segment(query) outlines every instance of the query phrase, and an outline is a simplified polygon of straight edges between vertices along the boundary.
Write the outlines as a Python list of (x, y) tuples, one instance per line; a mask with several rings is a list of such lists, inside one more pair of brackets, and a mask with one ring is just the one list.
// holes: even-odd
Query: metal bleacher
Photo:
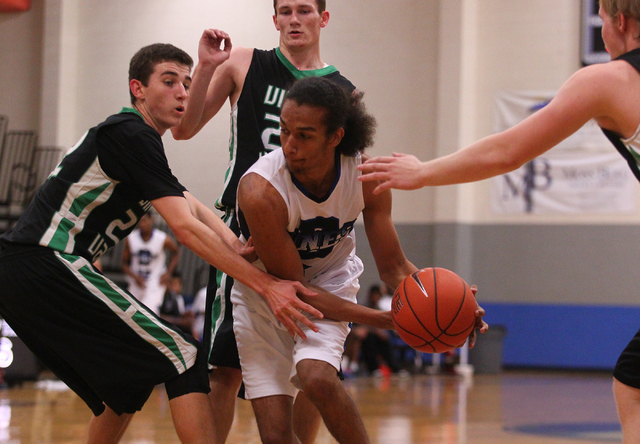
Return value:
[(9, 128), (9, 118), (5, 115), (0, 115), (0, 233), (5, 232), (13, 226), (25, 208), (29, 203), (38, 187), (44, 182), (51, 171), (57, 164), (62, 156), (63, 150), (58, 147), (38, 147), (38, 133), (34, 130), (14, 130)]

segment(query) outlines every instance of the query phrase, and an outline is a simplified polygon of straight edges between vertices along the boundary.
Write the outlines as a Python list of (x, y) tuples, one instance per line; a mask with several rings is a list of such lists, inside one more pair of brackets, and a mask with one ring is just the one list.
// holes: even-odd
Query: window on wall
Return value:
[(605, 48), (604, 43), (601, 36), (602, 22), (598, 14), (599, 8), (599, 0), (582, 0), (582, 40), (581, 44), (582, 48), (581, 60), (584, 65), (607, 62), (611, 59)]

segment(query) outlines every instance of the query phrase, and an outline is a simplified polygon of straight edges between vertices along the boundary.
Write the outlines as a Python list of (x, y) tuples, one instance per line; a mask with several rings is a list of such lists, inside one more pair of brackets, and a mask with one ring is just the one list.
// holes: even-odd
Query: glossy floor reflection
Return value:
[[(507, 371), (500, 374), (466, 377), (451, 375), (422, 375), (403, 378), (355, 378), (344, 382), (358, 404), (373, 443), (390, 444), (435, 443), (442, 444), (496, 444), (507, 443), (530, 444), (588, 444), (620, 442), (621, 436), (611, 392), (611, 376), (603, 373), (567, 373)], [(40, 381), (0, 391), (0, 443), (78, 443), (83, 441), (90, 412), (77, 396), (56, 381)], [(158, 386), (143, 410), (133, 420), (122, 442), (142, 444), (161, 443), (177, 443), (164, 390)], [(238, 400), (235, 423), (228, 442), (248, 444), (260, 442), (249, 402)], [(317, 443), (336, 443), (323, 427), (317, 439)]]

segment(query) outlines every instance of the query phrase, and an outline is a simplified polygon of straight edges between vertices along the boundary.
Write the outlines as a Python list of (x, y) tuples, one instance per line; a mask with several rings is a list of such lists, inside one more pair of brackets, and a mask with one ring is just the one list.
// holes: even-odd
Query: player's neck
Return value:
[(281, 42), (280, 46), (280, 50), (290, 63), (300, 71), (320, 69), (324, 67), (325, 65), (320, 56), (320, 51), (319, 44), (310, 47), (296, 48), (289, 48)]
[(337, 173), (337, 168), (334, 166), (328, 170), (318, 171), (309, 171), (302, 173), (295, 174), (296, 179), (305, 189), (309, 193), (318, 198), (324, 198), (329, 192), (333, 186)]

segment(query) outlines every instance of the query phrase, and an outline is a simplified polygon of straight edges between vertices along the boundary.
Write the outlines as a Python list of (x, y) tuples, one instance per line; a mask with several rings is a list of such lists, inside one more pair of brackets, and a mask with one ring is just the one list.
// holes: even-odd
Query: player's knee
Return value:
[(209, 378), (212, 389), (218, 388), (219, 389), (226, 389), (237, 392), (242, 382), (242, 373), (240, 369), (225, 367), (217, 367), (212, 370), (209, 375)]
[(295, 442), (293, 432), (291, 428), (283, 426), (284, 427), (277, 427), (277, 424), (272, 423), (259, 429), (262, 444), (274, 444), (293, 443)]
[(334, 369), (332, 372), (318, 371), (306, 371), (299, 375), (300, 384), (302, 389), (312, 401), (327, 397), (332, 398), (336, 390), (342, 386), (342, 385)]

